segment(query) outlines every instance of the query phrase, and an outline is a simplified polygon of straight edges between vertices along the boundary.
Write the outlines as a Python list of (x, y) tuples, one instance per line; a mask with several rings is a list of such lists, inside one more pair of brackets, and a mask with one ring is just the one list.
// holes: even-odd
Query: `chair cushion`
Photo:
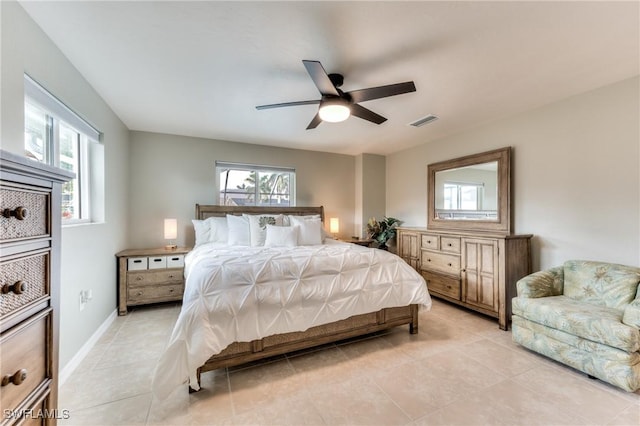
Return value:
[(564, 295), (572, 299), (606, 307), (622, 309), (634, 299), (640, 280), (640, 268), (622, 265), (601, 262), (572, 260), (564, 263)]
[(640, 333), (638, 329), (622, 323), (623, 310), (589, 304), (564, 296), (553, 296), (541, 298), (527, 298), (517, 297), (513, 299), (512, 306), (513, 313), (531, 321), (595, 342), (603, 344), (629, 352), (637, 352), (640, 348)]

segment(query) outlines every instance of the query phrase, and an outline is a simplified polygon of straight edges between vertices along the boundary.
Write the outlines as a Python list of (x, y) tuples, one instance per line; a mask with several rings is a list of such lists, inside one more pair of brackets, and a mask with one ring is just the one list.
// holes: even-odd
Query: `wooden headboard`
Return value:
[(235, 215), (240, 215), (244, 213), (249, 214), (274, 214), (297, 215), (312, 215), (319, 214), (322, 221), (324, 222), (324, 211), (323, 206), (315, 207), (285, 207), (251, 206), (231, 206), (209, 205), (204, 205), (196, 204), (195, 217), (199, 220), (203, 220), (209, 217), (215, 216), (222, 217), (228, 214)]

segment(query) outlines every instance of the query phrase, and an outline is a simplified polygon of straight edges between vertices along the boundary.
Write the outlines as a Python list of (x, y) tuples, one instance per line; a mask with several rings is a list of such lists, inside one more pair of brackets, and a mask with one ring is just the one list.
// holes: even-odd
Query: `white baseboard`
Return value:
[(58, 389), (62, 386), (84, 359), (100, 338), (114, 321), (117, 317), (117, 309), (115, 309), (100, 326), (74, 356), (64, 367), (60, 369), (59, 374)]

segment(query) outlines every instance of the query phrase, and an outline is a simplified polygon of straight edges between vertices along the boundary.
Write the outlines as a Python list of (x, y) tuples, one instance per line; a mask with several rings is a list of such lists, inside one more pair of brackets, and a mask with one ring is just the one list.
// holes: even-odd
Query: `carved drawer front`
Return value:
[(40, 254), (0, 263), (0, 320), (6, 315), (11, 313), (49, 294), (48, 275), (48, 270), (49, 254), (46, 252)]
[(460, 274), (460, 257), (458, 256), (435, 252), (426, 251), (422, 251), (422, 270), (431, 270), (447, 274), (459, 276)]
[(179, 282), (182, 282), (183, 278), (183, 269), (166, 269), (160, 270), (138, 272), (127, 272), (127, 278), (129, 286), (143, 286), (151, 284)]
[(47, 193), (10, 188), (3, 186), (0, 189), (0, 241), (4, 241), (32, 237), (47, 236), (49, 232), (48, 225), (48, 212), (49, 194)]
[(461, 243), (460, 238), (452, 237), (445, 237), (441, 237), (440, 246), (441, 251), (445, 252), (456, 253), (460, 254), (461, 250)]
[(127, 293), (129, 302), (134, 303), (136, 302), (151, 303), (161, 300), (178, 300), (182, 298), (184, 288), (183, 284), (174, 284), (172, 285), (154, 285), (129, 288)]
[(421, 237), (421, 247), (424, 249), (438, 250), (439, 248), (439, 236), (430, 234), (422, 234)]
[(423, 270), (422, 275), (427, 283), (428, 292), (433, 292), (441, 294), (460, 301), (461, 289), (461, 283), (459, 279), (454, 278), (431, 273)]
[(51, 311), (45, 314), (38, 315), (5, 333), (0, 338), (0, 344), (2, 348), (2, 362), (0, 366), (1, 389), (0, 396), (0, 412), (6, 412), (3, 410), (15, 410), (47, 377), (47, 355), (48, 349), (47, 345)]

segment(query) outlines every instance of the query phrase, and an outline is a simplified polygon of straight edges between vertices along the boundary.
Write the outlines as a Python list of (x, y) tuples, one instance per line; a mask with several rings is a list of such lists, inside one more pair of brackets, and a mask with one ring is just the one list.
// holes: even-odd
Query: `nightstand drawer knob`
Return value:
[(138, 281), (142, 281), (143, 279), (143, 277), (139, 276), (137, 276), (136, 279)]
[(170, 273), (169, 278), (174, 278), (174, 276), (175, 275), (171, 274)]
[(143, 293), (144, 292), (140, 291), (136, 294), (139, 296), (143, 295)]
[(24, 293), (26, 290), (26, 285), (23, 281), (19, 280), (12, 285), (5, 284), (2, 288), (2, 293), (5, 294), (12, 292), (19, 295), (20, 294)]
[(15, 217), (18, 220), (24, 220), (28, 215), (28, 210), (21, 206), (12, 210), (12, 209), (7, 208), (3, 210), (3, 216), (7, 218)]
[(12, 375), (13, 376), (6, 375), (2, 377), (1, 386), (6, 386), (12, 383), (17, 386), (21, 384), (26, 380), (27, 376), (27, 370), (25, 369), (21, 369)]

